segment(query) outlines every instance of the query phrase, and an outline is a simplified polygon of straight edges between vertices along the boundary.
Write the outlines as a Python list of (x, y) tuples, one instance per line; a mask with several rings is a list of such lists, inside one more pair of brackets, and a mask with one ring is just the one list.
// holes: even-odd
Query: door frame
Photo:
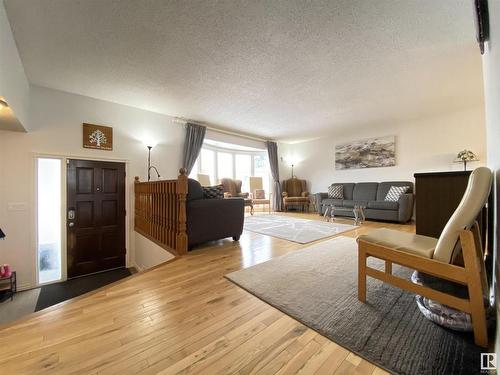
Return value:
[[(125, 219), (125, 242), (126, 252), (125, 256), (126, 268), (130, 267), (134, 264), (130, 258), (131, 254), (130, 249), (130, 239), (131, 227), (129, 223), (131, 213), (130, 208), (130, 184), (127, 182), (130, 177), (129, 171), (130, 163), (129, 159), (106, 157), (93, 157), (77, 155), (52, 153), (33, 153), (33, 163), (34, 177), (33, 189), (34, 213), (33, 218), (34, 232), (33, 245), (35, 256), (35, 286), (47, 285), (67, 280), (67, 185), (67, 164), (68, 160), (81, 160), (111, 162), (124, 163), (126, 176), (125, 179), (125, 208), (126, 212)], [(37, 222), (38, 212), (37, 179), (38, 181), (37, 158), (44, 158), (57, 159), (61, 160), (61, 257), (61, 279), (46, 283), (39, 283), (39, 273), (38, 266), (39, 262), (38, 255), (38, 227)]]

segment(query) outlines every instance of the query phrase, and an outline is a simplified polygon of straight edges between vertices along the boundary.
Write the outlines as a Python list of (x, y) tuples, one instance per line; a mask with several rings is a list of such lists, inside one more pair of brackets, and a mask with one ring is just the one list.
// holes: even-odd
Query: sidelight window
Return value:
[(62, 176), (61, 172), (62, 162), (60, 159), (47, 158), (37, 158), (37, 253), (38, 283), (42, 284), (59, 280), (62, 278), (61, 265), (61, 191)]

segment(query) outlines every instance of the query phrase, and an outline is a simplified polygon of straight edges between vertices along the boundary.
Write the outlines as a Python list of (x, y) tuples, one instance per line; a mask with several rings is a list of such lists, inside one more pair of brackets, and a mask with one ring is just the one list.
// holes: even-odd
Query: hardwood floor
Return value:
[[(311, 245), (304, 245), (245, 231), (238, 244), (225, 239), (194, 250), (187, 255), (89, 294), (39, 312), (17, 322), (0, 328), (0, 339), (3, 344), (0, 353), (0, 369), (3, 374), (164, 374), (183, 373), (226, 374), (230, 373), (249, 374), (257, 373), (268, 374), (385, 374), (387, 373), (270, 306), (223, 278), (226, 274)], [(414, 232), (414, 226), (367, 222), (357, 230), (342, 234), (353, 237), (378, 227), (387, 227)], [(321, 220), (317, 214), (285, 214), (294, 216)]]

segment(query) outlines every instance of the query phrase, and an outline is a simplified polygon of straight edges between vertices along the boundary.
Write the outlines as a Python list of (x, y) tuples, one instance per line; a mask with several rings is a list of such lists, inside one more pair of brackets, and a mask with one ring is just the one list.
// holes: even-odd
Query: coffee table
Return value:
[(356, 205), (353, 207), (341, 207), (333, 205), (328, 205), (325, 212), (324, 216), (326, 221), (335, 221), (335, 213), (352, 213), (354, 216), (354, 225), (361, 225), (365, 220), (365, 215), (364, 210), (367, 206), (360, 205)]

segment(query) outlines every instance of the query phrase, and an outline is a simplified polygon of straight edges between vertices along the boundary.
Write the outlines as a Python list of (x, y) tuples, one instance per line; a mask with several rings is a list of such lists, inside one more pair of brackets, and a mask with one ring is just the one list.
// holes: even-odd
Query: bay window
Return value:
[(210, 176), (211, 184), (214, 185), (219, 184), (222, 178), (228, 178), (237, 179), (242, 181), (242, 192), (249, 192), (249, 176), (255, 176), (262, 177), (264, 190), (266, 191), (266, 195), (270, 193), (270, 176), (267, 153), (265, 150), (258, 149), (236, 145), (225, 144), (221, 147), (208, 140), (203, 146), (195, 165), (189, 177), (196, 179), (198, 174), (206, 174)]

